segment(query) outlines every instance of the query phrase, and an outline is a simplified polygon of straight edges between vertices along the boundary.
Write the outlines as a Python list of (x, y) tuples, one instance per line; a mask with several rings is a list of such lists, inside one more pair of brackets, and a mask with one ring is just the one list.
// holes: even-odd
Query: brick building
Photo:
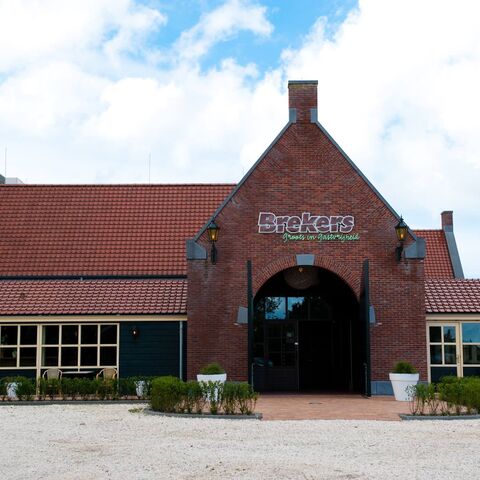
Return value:
[(105, 367), (117, 367), (120, 376), (173, 374), (193, 379), (203, 365), (214, 360), (223, 364), (230, 379), (249, 380), (260, 390), (336, 390), (378, 394), (391, 393), (388, 372), (397, 360), (410, 360), (419, 370), (422, 378), (435, 380), (444, 374), (472, 375), (480, 373), (480, 280), (464, 280), (454, 236), (452, 212), (443, 212), (441, 230), (406, 231), (405, 239), (398, 240), (399, 216), (317, 121), (317, 82), (289, 82), (289, 120), (278, 136), (238, 185), (108, 185), (84, 186), (0, 185), (0, 376), (20, 373), (36, 377), (52, 365), (66, 371), (96, 371)]

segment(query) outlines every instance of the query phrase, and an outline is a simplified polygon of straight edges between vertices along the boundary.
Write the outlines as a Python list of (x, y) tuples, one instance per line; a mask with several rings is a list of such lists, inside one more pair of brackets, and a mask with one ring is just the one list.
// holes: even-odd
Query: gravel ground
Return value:
[(0, 406), (0, 479), (7, 479), (196, 479), (389, 479), (472, 479), (480, 477), (480, 421), (422, 421), (400, 422), (350, 421), (253, 421), (167, 418), (129, 411), (139, 406), (120, 405), (7, 406)]

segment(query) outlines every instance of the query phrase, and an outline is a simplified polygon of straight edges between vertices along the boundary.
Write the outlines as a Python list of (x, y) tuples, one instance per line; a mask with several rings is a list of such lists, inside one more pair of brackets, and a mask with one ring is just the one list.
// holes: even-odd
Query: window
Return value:
[[(0, 328), (0, 369), (18, 369), (37, 368), (38, 372), (42, 369), (51, 367), (70, 368), (94, 368), (117, 367), (118, 339), (118, 324), (63, 324), (31, 325), (12, 325), (2, 324)], [(37, 355), (39, 359), (37, 365)]]
[(476, 376), (480, 375), (480, 322), (471, 322), (430, 323), (428, 327), (429, 345), (430, 375), (430, 380), (436, 382), (445, 375), (472, 376)]
[(65, 324), (63, 325), (48, 325), (43, 327), (41, 350), (41, 364), (42, 368), (55, 367), (66, 368), (70, 367), (79, 368), (87, 367), (92, 368), (117, 367), (117, 334), (118, 326), (114, 324)]
[(464, 372), (464, 376), (478, 375), (480, 371), (480, 322), (475, 323), (462, 323), (462, 341)]
[(37, 325), (0, 325), (0, 368), (9, 368), (32, 367), (36, 367), (36, 361)]
[(430, 344), (430, 365), (453, 365), (457, 364), (456, 341), (456, 327), (453, 325), (443, 325), (439, 326), (429, 326)]

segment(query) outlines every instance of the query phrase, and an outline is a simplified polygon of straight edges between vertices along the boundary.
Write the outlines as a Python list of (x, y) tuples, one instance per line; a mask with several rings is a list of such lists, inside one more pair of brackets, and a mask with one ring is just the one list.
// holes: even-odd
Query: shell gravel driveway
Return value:
[(450, 479), (480, 478), (480, 421), (377, 422), (373, 421), (239, 421), (167, 418), (129, 412), (130, 405), (90, 405), (4, 406), (0, 407), (1, 446), (0, 451), (0, 478), (19, 479), (227, 479)]

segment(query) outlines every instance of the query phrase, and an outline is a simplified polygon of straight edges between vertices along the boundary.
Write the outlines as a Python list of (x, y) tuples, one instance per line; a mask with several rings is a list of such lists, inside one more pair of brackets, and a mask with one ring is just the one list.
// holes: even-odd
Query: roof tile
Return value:
[(467, 280), (461, 279), (452, 279), (450, 280), (427, 280), (425, 284), (426, 304), (426, 309), (427, 313), (480, 313), (480, 279), (471, 279)]
[(0, 281), (0, 315), (76, 315), (157, 314), (186, 314), (187, 280), (144, 279), (138, 280), (114, 280), (8, 280)]
[(233, 188), (232, 184), (202, 184), (178, 185), (0, 185), (0, 276), (64, 276), (141, 275), (186, 275), (185, 240), (195, 235)]
[(418, 236), (425, 239), (426, 244), (425, 271), (425, 279), (453, 279), (454, 275), (446, 240), (443, 230), (415, 230), (414, 233)]

